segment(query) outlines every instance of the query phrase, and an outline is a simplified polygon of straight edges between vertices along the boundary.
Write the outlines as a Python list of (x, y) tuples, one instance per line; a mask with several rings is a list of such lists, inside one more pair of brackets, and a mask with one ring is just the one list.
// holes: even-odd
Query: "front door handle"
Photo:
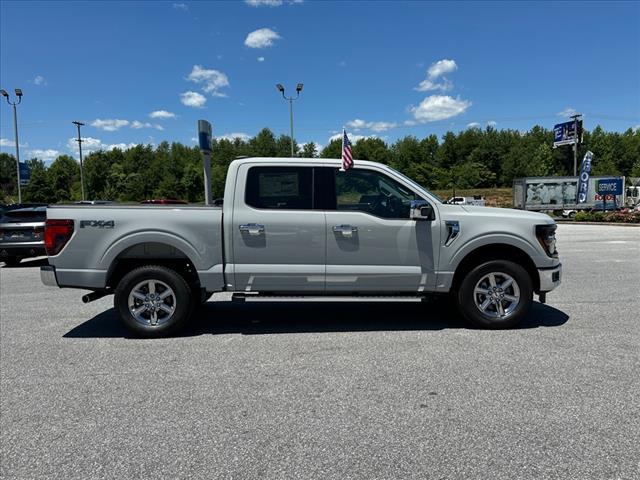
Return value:
[(264, 225), (253, 223), (243, 224), (239, 225), (240, 232), (244, 234), (248, 234), (254, 236), (260, 235), (264, 233), (265, 229)]
[(343, 235), (345, 237), (352, 237), (355, 232), (357, 232), (357, 228), (356, 226), (346, 225), (337, 225), (332, 228), (334, 233), (339, 233)]

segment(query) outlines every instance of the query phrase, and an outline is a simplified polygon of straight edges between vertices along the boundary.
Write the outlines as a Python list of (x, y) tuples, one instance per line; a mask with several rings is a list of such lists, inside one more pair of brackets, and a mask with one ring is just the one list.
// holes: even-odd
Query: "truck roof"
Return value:
[[(311, 158), (289, 157), (245, 157), (233, 160), (231, 163), (236, 164), (260, 162), (276, 162), (290, 164), (311, 164), (309, 163), (342, 167), (342, 159), (320, 158)], [(354, 167), (363, 165), (374, 166), (386, 166), (378, 162), (354, 159)]]

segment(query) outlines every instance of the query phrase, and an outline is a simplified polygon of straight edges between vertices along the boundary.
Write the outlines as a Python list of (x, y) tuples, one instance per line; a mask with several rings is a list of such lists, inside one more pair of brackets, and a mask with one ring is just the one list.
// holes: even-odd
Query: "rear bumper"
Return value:
[(42, 266), (40, 269), (40, 274), (42, 283), (47, 286), (57, 287), (59, 286), (57, 280), (56, 274), (54, 266)]
[(562, 264), (559, 264), (555, 267), (542, 269), (538, 269), (539, 276), (540, 292), (548, 292), (553, 290), (558, 287), (561, 283), (562, 271)]
[(46, 255), (44, 244), (41, 242), (7, 242), (5, 243), (0, 243), (0, 259), (12, 256), (21, 257), (32, 257)]

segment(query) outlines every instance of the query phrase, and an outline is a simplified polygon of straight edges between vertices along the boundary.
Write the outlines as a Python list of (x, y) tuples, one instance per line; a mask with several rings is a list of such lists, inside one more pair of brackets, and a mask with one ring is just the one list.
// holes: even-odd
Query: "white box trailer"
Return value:
[[(534, 211), (549, 210), (570, 210), (601, 209), (614, 210), (625, 206), (625, 198), (624, 177), (616, 176), (590, 176), (588, 184), (587, 202), (577, 204), (578, 177), (566, 176), (564, 177), (526, 177), (513, 179), (513, 202), (514, 208)], [(597, 193), (597, 181), (612, 178), (621, 178), (623, 183), (623, 193), (619, 195), (601, 195)]]

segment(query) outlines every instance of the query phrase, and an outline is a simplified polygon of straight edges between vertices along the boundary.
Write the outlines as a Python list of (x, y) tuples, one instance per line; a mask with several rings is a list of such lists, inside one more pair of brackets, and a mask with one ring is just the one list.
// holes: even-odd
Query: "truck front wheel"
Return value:
[(160, 337), (170, 335), (178, 331), (188, 320), (192, 312), (192, 301), (191, 289), (183, 277), (174, 270), (162, 266), (148, 265), (133, 270), (125, 275), (119, 283), (114, 293), (114, 306), (120, 318), (127, 328), (138, 336), (147, 337)]
[(461, 283), (457, 293), (457, 302), (460, 310), (464, 317), (475, 326), (494, 329), (509, 328), (518, 324), (527, 313), (532, 302), (533, 290), (531, 279), (526, 270), (514, 262), (502, 260), (492, 260), (475, 267), (465, 277)]

